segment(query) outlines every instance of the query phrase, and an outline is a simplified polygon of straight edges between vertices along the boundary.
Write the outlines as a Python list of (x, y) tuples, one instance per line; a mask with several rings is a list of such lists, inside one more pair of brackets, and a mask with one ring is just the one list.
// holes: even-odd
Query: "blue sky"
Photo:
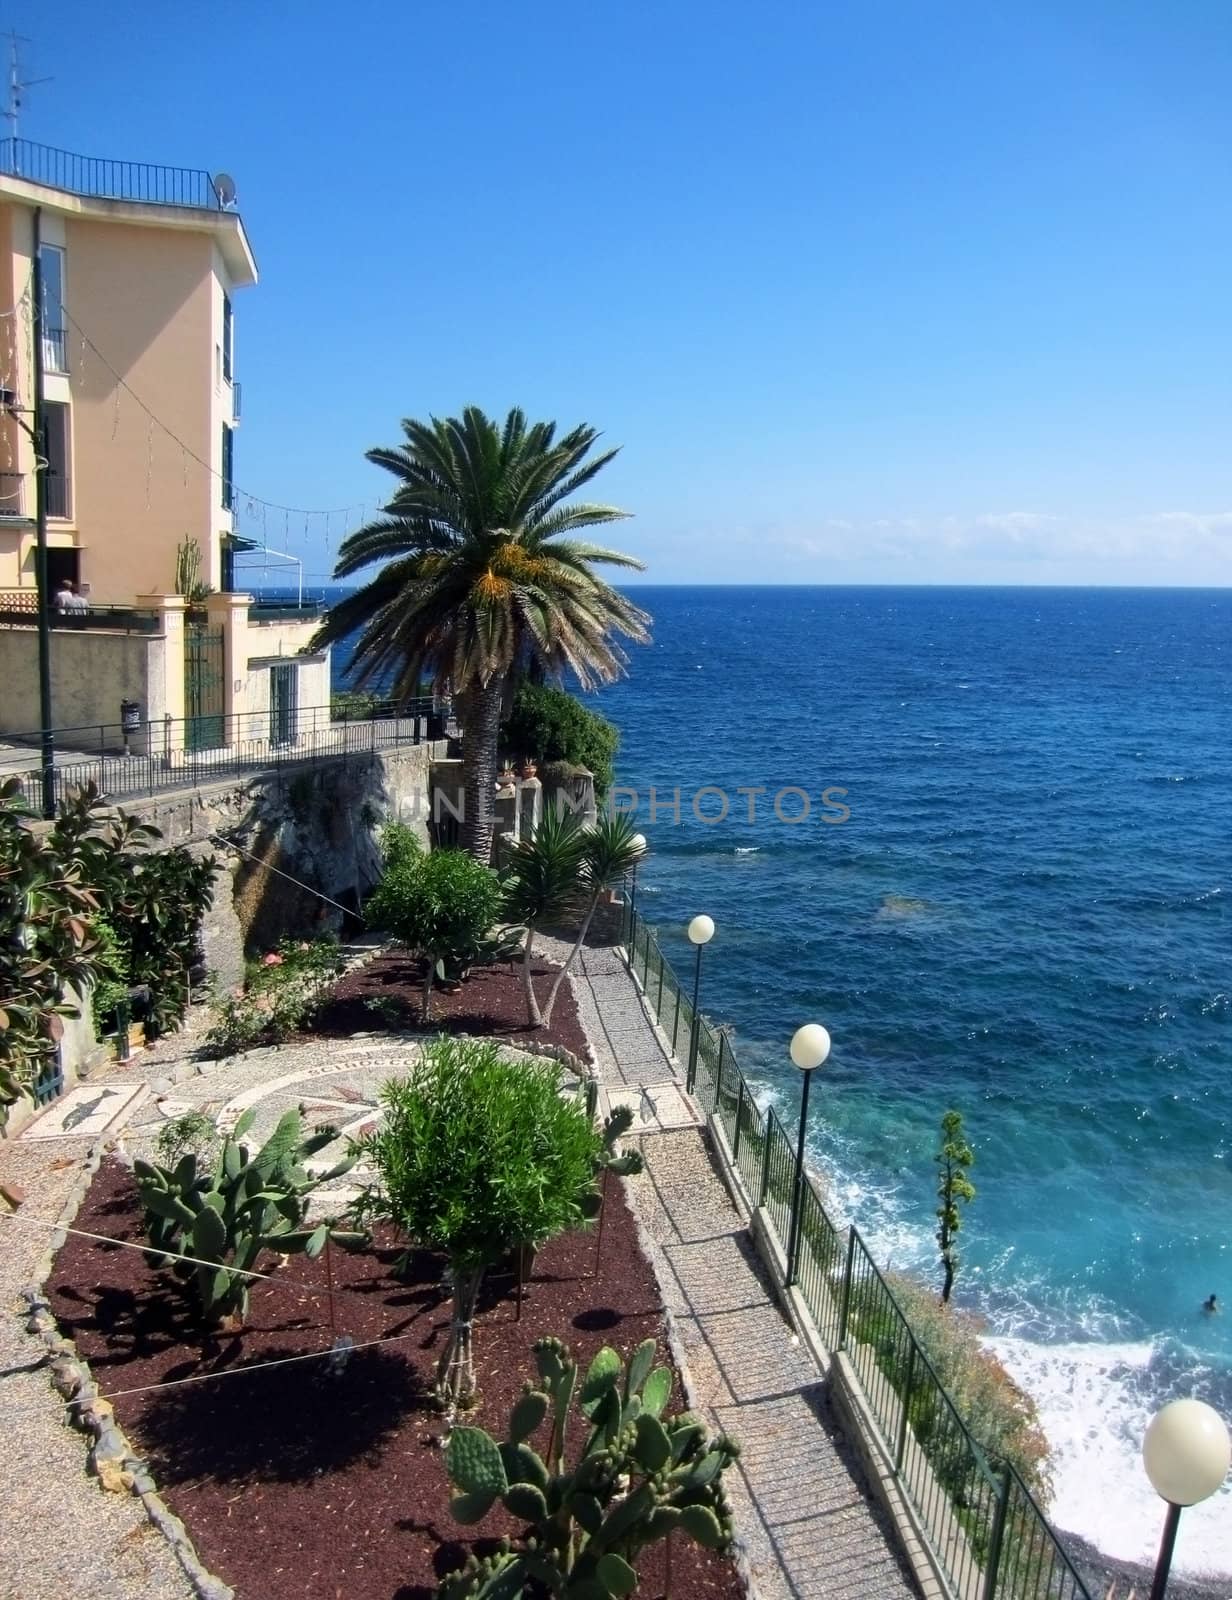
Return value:
[[(637, 513), (616, 538), (646, 561), (651, 582), (1232, 582), (1232, 13), (1225, 0), (1023, 0), (1006, 4), (871, 0), (754, 7), (720, 0), (556, 6), (237, 3), (8, 3), (0, 21), (29, 35), (27, 75), (55, 79), (29, 92), (22, 134), (77, 151), (230, 170), (263, 276), (237, 303), (237, 358), (246, 400), (235, 475), (264, 497), (312, 508), (376, 503), (389, 480), (361, 459), (366, 446), (397, 441), (401, 416), (451, 412), (469, 402), (596, 424), (624, 452), (605, 478), (606, 497)], [(332, 564), (324, 518), (294, 519), (276, 534), (318, 574)]]

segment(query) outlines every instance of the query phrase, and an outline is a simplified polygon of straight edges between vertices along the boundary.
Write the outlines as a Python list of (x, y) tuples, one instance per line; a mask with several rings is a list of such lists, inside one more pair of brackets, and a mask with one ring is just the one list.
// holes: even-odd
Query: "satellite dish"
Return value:
[(237, 190), (233, 178), (225, 172), (220, 172), (213, 178), (213, 185), (220, 204), (224, 209), (232, 206), (236, 202)]

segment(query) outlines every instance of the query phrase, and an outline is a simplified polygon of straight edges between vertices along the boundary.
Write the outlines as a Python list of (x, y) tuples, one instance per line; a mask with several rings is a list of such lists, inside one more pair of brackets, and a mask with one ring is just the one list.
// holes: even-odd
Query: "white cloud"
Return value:
[(936, 516), (882, 517), (861, 521), (842, 518), (822, 519), (807, 529), (768, 529), (772, 541), (788, 556), (796, 578), (823, 577), (822, 567), (849, 580), (857, 568), (886, 580), (979, 581), (1198, 583), (1232, 581), (1232, 511), (1208, 512), (1170, 510), (1125, 517), (1064, 515), (1026, 509)]
[(1232, 511), (1207, 513), (1184, 511), (1167, 511), (1153, 514), (1143, 519), (1147, 522), (1207, 535), (1222, 536), (1232, 533)]

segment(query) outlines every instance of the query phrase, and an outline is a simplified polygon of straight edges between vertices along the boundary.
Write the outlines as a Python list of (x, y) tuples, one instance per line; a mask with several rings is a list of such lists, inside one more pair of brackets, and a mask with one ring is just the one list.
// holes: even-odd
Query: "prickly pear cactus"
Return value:
[(335, 1129), (324, 1129), (304, 1139), (299, 1111), (287, 1111), (263, 1146), (253, 1155), (242, 1141), (256, 1113), (248, 1110), (241, 1118), (210, 1169), (199, 1171), (197, 1154), (189, 1152), (172, 1168), (135, 1160), (134, 1171), (151, 1247), (146, 1257), (156, 1266), (171, 1264), (178, 1275), (190, 1281), (205, 1319), (237, 1327), (247, 1313), (250, 1277), (262, 1252), (270, 1247), (284, 1254), (302, 1251), (316, 1257), (328, 1239), (354, 1249), (367, 1237), (322, 1224), (310, 1229), (304, 1226), (309, 1192), (350, 1169), (357, 1157), (350, 1153), (326, 1173), (312, 1177), (304, 1163), (338, 1136)]
[[(722, 1483), (723, 1472), (738, 1456), (738, 1445), (724, 1435), (708, 1438), (703, 1424), (690, 1412), (664, 1417), (672, 1382), (670, 1368), (655, 1366), (655, 1340), (641, 1343), (625, 1366), (614, 1349), (600, 1349), (579, 1385), (577, 1367), (566, 1345), (555, 1339), (542, 1339), (533, 1346), (538, 1381), (528, 1382), (510, 1414), (507, 1440), (499, 1443), (481, 1428), (465, 1427), (452, 1430), (444, 1457), (453, 1488), (452, 1513), (463, 1524), (478, 1523), (497, 1502), (528, 1526), (524, 1534), (481, 1561), (474, 1556), (441, 1583), (440, 1600), (517, 1600), (532, 1584), (566, 1600), (600, 1600), (633, 1594), (639, 1585), (635, 1561), (646, 1546), (676, 1531), (713, 1550), (725, 1550), (732, 1539), (731, 1511)], [(574, 1465), (564, 1462), (566, 1429), (574, 1397), (588, 1429)], [(541, 1454), (530, 1441), (547, 1427)]]

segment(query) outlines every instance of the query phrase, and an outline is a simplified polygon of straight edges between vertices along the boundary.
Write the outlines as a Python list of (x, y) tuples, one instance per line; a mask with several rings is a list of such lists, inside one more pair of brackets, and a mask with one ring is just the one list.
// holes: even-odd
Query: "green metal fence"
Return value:
[(1026, 1485), (1011, 1464), (993, 1460), (967, 1428), (857, 1229), (837, 1229), (810, 1175), (795, 1171), (795, 1149), (774, 1108), (760, 1108), (723, 1030), (716, 1030), (703, 1015), (694, 1019), (691, 1000), (641, 915), (627, 908), (624, 954), (676, 1055), (688, 1065), (698, 1104), (721, 1125), (749, 1195), (763, 1208), (784, 1245), (788, 1237), (795, 1187), (799, 1181), (799, 1236), (795, 1282), (828, 1349), (845, 1352), (901, 1488), (915, 1510), (958, 1600), (1093, 1600)]

